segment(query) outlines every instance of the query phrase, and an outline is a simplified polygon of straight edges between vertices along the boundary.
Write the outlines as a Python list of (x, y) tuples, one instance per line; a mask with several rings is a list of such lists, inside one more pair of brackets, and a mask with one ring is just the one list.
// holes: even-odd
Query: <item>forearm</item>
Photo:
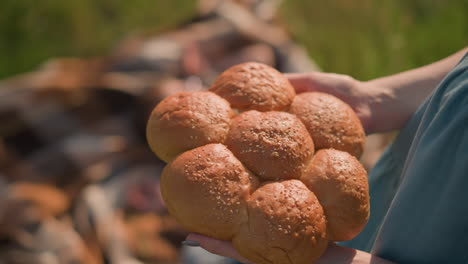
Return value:
[(371, 107), (372, 120), (382, 120), (377, 124), (372, 124), (373, 128), (370, 129), (374, 132), (384, 132), (401, 128), (415, 111), (437, 86), (446, 75), (456, 64), (468, 50), (468, 47), (444, 59), (426, 66), (389, 76), (368, 81), (363, 83), (364, 87), (378, 94), (370, 107)]
[(330, 244), (323, 256), (313, 264), (325, 264), (334, 263), (338, 264), (342, 263), (351, 264), (390, 264), (394, 262), (383, 259), (365, 252), (349, 248), (339, 246), (335, 244)]

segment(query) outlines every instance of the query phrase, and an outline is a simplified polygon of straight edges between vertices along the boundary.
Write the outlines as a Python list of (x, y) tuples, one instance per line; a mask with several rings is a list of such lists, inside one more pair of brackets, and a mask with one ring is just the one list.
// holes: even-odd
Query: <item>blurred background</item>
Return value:
[[(186, 263), (235, 263), (230, 260), (210, 255), (200, 249), (180, 246), (187, 233), (168, 215), (159, 192), (159, 175), (164, 165), (147, 148), (145, 137), (145, 123), (152, 108), (165, 97), (179, 91), (193, 91), (206, 89), (220, 72), (232, 65), (248, 61), (260, 61), (285, 72), (327, 71), (348, 74), (359, 80), (367, 80), (424, 65), (447, 56), (468, 44), (468, 0), (363, 0), (359, 1), (341, 0), (318, 1), (282, 0), (68, 0), (3, 0), (0, 7), (0, 263), (27, 264), (32, 263), (144, 263), (165, 264)], [(393, 134), (369, 136), (362, 162), (369, 170), (384, 148), (394, 138)]]
[[(441, 58), (455, 51), (467, 43), (468, 33), (467, 13), (468, 9), (468, 2), (464, 0), (370, 0), (352, 1), (346, 0), (312, 1), (294, 0), (276, 1), (272, 2), (282, 2), (275, 15), (275, 20), (287, 30), (295, 40), (306, 47), (308, 54), (326, 71), (345, 73), (364, 80), (419, 66)], [(59, 56), (100, 56), (106, 54), (129, 34), (150, 36), (173, 29), (197, 16), (197, 0), (136, 0), (132, 1), (114, 0), (71, 0), (67, 1), (51, 0), (43, 0), (40, 4), (32, 0), (3, 0), (0, 12), (0, 78), (34, 69), (47, 58)], [(243, 2), (256, 2), (253, 0), (246, 0)]]

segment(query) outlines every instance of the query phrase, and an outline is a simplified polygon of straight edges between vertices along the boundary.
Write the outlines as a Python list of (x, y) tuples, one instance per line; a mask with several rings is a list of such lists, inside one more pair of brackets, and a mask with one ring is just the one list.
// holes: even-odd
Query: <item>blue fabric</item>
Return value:
[(354, 239), (340, 244), (369, 252), (390, 260), (401, 263), (468, 263), (468, 54), (466, 54), (460, 63), (447, 75), (434, 92), (417, 111), (402, 130), (392, 145), (386, 150), (369, 175), (371, 202), (371, 214), (368, 224), (361, 234)]

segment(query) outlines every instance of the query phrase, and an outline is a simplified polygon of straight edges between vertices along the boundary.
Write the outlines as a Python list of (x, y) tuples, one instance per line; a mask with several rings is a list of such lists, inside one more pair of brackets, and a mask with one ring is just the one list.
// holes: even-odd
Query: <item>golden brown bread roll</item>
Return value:
[(241, 226), (247, 219), (246, 203), (251, 193), (258, 184), (256, 177), (249, 173), (230, 151), (223, 144), (209, 144), (183, 153), (166, 166), (161, 177), (161, 191), (169, 211), (179, 222), (183, 226), (191, 231), (211, 236), (218, 239), (229, 240), (237, 233)]
[[(241, 255), (255, 263), (264, 264), (308, 264), (319, 258), (326, 248), (329, 240), (339, 241), (352, 239), (363, 229), (369, 217), (369, 198), (366, 172), (354, 156), (359, 157), (362, 152), (365, 134), (359, 120), (351, 108), (334, 96), (316, 92), (306, 93), (295, 96), (294, 90), (282, 75), (264, 64), (248, 63), (231, 67), (217, 79), (209, 92), (181, 93), (163, 100), (151, 114), (147, 130), (149, 144), (155, 153), (165, 161), (174, 160), (164, 169), (161, 181), (162, 194), (170, 212), (182, 225), (190, 231), (224, 240), (230, 240)], [(234, 117), (231, 106), (245, 112)], [(321, 149), (314, 155), (315, 148)]]
[(242, 225), (240, 232), (233, 238), (233, 245), (243, 256), (257, 264), (310, 264), (320, 256), (326, 248), (328, 241), (326, 233), (326, 222), (322, 208), (314, 194), (299, 180), (289, 180), (277, 182), (268, 182), (255, 191), (248, 202), (248, 222)]
[(228, 147), (243, 164), (254, 173), (264, 180), (292, 179), (300, 177), (306, 165), (310, 160), (314, 152), (314, 144), (306, 129), (297, 117), (288, 113), (272, 111), (270, 112), (260, 112), (253, 110), (239, 114), (232, 120), (231, 127), (225, 142)]
[(307, 169), (301, 179), (310, 190), (316, 195), (324, 209), (327, 220), (328, 231), (330, 239), (336, 241), (343, 241), (352, 239), (363, 229), (368, 220), (370, 210), (368, 188), (367, 173), (357, 159), (348, 153), (332, 149), (324, 149), (318, 151)]
[(154, 153), (163, 161), (168, 162), (184, 151), (211, 143), (219, 143), (223, 142), (229, 129), (230, 120), (233, 114), (228, 102), (215, 94), (208, 92), (182, 92), (166, 98), (157, 105), (150, 116), (147, 126), (147, 137), (149, 145)]
[(217, 78), (211, 86), (210, 90), (224, 98), (230, 103), (232, 107), (241, 110), (275, 111), (284, 110), (290, 105), (295, 95), (295, 91), (286, 78), (279, 72), (275, 69), (267, 65), (253, 62), (236, 65), (228, 69)]
[(297, 116), (303, 122), (313, 139), (315, 144), (316, 149), (332, 148), (348, 152), (358, 158), (362, 155), (365, 139), (365, 134), (359, 119), (351, 107), (339, 99), (332, 95), (318, 92), (306, 92), (296, 96), (290, 107), (289, 112)]

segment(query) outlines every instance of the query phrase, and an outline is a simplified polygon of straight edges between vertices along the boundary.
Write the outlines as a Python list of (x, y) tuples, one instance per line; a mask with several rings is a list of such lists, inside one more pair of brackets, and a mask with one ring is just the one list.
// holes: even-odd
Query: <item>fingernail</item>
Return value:
[(182, 245), (193, 247), (199, 247), (201, 246), (199, 242), (198, 241), (190, 240), (184, 240), (182, 243)]

